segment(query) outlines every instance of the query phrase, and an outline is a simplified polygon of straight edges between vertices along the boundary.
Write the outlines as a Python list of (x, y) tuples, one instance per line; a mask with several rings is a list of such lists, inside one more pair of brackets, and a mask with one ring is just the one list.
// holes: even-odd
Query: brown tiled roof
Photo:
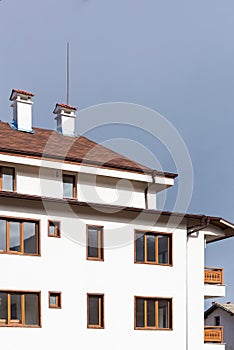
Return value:
[[(152, 173), (153, 170), (129, 159), (105, 147), (94, 142), (83, 136), (73, 137), (64, 136), (57, 133), (57, 131), (39, 128), (33, 128), (34, 133), (23, 132), (12, 129), (9, 124), (0, 121), (0, 152), (9, 154), (22, 155), (30, 157), (54, 159), (81, 164), (87, 164), (99, 167), (103, 167), (119, 169), (137, 172)], [(169, 173), (156, 172), (155, 174), (167, 176), (173, 178), (177, 177), (177, 174)]]

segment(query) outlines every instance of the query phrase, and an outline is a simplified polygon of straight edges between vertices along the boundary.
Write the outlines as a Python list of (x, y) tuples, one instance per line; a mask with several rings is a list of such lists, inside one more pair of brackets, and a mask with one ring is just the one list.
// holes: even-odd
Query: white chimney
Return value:
[(32, 106), (33, 102), (31, 100), (34, 95), (32, 93), (20, 90), (13, 89), (9, 99), (14, 102), (10, 106), (13, 107), (13, 115), (12, 128), (22, 131), (29, 132), (33, 132), (32, 127)]
[(75, 116), (76, 107), (68, 106), (70, 105), (61, 104), (57, 103), (53, 113), (58, 115), (54, 118), (57, 122), (57, 132), (62, 134), (66, 136), (75, 136), (75, 122), (76, 114)]

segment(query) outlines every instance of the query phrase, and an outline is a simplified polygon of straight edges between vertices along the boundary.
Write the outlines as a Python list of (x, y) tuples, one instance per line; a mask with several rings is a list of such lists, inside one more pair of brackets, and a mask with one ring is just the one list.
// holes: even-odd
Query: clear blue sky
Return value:
[[(116, 101), (122, 101), (140, 104), (157, 110), (171, 122), (180, 133), (189, 150), (194, 170), (194, 190), (189, 212), (221, 216), (234, 222), (234, 184), (233, 180), (234, 166), (232, 155), (234, 144), (233, 132), (234, 128), (234, 23), (233, 19), (234, 5), (232, 0), (199, 0), (193, 1), (181, 0), (42, 0), (1, 0), (0, 5), (0, 34), (1, 40), (0, 71), (0, 91), (1, 121), (11, 121), (11, 114), (8, 98), (12, 88), (26, 89), (35, 93), (34, 116), (34, 126), (54, 128), (54, 124), (52, 111), (56, 102), (65, 102), (66, 90), (66, 42), (69, 41), (71, 46), (71, 90), (70, 103), (82, 109), (100, 103)], [(225, 267), (225, 281), (228, 285), (226, 300), (234, 301), (234, 277), (232, 273), (232, 259), (234, 247), (234, 240), (230, 239), (223, 242), (210, 245), (207, 249), (207, 265)], [(128, 137), (128, 130), (110, 128), (91, 132), (89, 136), (100, 142), (110, 137)], [(163, 148), (157, 147), (149, 140), (146, 146), (159, 157), (165, 171), (175, 171), (174, 164)], [(142, 162), (140, 154), (136, 153), (133, 158)]]

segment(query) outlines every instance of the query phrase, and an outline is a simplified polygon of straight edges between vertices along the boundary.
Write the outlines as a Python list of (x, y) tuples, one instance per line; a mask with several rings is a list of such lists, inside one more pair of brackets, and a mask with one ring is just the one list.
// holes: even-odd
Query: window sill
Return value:
[(92, 325), (87, 325), (87, 328), (90, 329), (104, 329), (104, 326)]
[(163, 328), (147, 327), (135, 327), (134, 330), (147, 330), (162, 331), (173, 331), (173, 329), (171, 328)]
[(138, 264), (149, 265), (153, 265), (162, 266), (173, 267), (173, 264), (155, 263), (157, 262), (142, 262), (134, 261), (134, 264)]
[(41, 257), (41, 254), (30, 254), (18, 252), (10, 251), (11, 252), (5, 251), (1, 251), (0, 249), (0, 254), (5, 254), (10, 255), (21, 256), (36, 257)]
[(42, 328), (42, 326), (38, 325), (24, 325), (16, 323), (14, 324), (4, 324), (0, 323), (0, 329), (1, 327), (16, 328), (14, 327), (19, 328)]

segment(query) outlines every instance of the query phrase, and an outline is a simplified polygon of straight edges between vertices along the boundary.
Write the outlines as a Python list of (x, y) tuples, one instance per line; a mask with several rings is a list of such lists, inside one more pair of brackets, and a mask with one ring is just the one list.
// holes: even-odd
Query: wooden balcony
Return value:
[(204, 342), (219, 343), (223, 343), (223, 327), (221, 326), (205, 326), (204, 331)]
[(222, 285), (223, 283), (223, 269), (221, 268), (213, 268), (205, 267), (204, 276), (204, 282), (208, 284), (218, 284)]

